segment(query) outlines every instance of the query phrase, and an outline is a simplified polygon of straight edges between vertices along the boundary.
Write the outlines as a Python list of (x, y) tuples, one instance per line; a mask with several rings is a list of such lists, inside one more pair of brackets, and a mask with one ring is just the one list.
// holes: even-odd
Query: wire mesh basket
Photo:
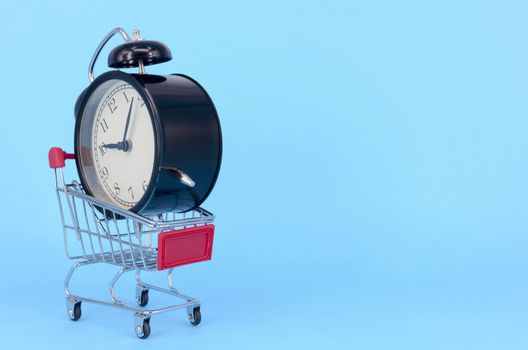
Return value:
[[(202, 208), (183, 213), (168, 212), (149, 218), (141, 216), (125, 210), (102, 203), (94, 198), (85, 194), (81, 185), (77, 182), (66, 184), (62, 182), (61, 169), (56, 172), (56, 189), (64, 232), (64, 239), (66, 254), (71, 259), (83, 258), (92, 261), (98, 261), (130, 268), (148, 270), (161, 269), (209, 259), (211, 254), (212, 244), (212, 232), (209, 225), (214, 221), (214, 215)], [(192, 256), (181, 251), (177, 254), (181, 255), (179, 263), (172, 262), (169, 266), (165, 263), (175, 252), (161, 249), (170, 233), (173, 241), (185, 236), (188, 244), (189, 238), (189, 233), (195, 233), (192, 237), (196, 245), (194, 251), (189, 251)]]

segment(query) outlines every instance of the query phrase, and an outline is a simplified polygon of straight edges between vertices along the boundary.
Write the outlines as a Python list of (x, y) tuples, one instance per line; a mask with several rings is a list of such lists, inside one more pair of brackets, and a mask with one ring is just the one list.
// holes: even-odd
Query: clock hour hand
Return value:
[(129, 149), (130, 144), (128, 141), (122, 142), (121, 141), (116, 143), (110, 144), (104, 144), (103, 147), (109, 149), (116, 149), (126, 151)]

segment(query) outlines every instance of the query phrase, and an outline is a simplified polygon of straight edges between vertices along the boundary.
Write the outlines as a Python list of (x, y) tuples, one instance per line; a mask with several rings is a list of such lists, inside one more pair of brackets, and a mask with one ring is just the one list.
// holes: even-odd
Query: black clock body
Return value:
[[(219, 173), (222, 155), (222, 138), (219, 118), (213, 102), (203, 87), (190, 77), (180, 74), (164, 76), (145, 74), (130, 74), (119, 71), (110, 71), (99, 76), (80, 95), (75, 107), (76, 120), (75, 131), (75, 148), (77, 168), (81, 182), (87, 194), (93, 195), (85, 178), (80, 155), (85, 151), (79, 141), (79, 136), (84, 109), (89, 98), (96, 88), (108, 80), (117, 79), (125, 81), (137, 90), (148, 108), (152, 120), (155, 137), (155, 153), (153, 170), (145, 193), (140, 201), (129, 210), (144, 215), (152, 215), (169, 211), (185, 212), (199, 207), (212, 191)], [(180, 181), (180, 169), (196, 183), (192, 187)]]

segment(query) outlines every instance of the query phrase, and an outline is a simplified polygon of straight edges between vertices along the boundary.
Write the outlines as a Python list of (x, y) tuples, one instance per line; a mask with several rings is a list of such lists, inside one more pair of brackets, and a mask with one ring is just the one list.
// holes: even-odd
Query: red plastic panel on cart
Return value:
[(158, 235), (158, 258), (157, 269), (161, 270), (182, 265), (194, 263), (211, 259), (214, 231), (214, 224), (207, 225), (184, 229), (163, 232)]

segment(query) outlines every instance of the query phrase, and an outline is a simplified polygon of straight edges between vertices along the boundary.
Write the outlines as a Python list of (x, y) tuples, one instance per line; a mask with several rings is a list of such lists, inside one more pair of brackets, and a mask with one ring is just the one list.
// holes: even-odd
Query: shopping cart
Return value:
[[(66, 159), (74, 159), (76, 155), (65, 153), (61, 148), (52, 148), (49, 152), (49, 163), (54, 172), (55, 185), (63, 228), (66, 255), (71, 259), (82, 259), (72, 265), (66, 277), (64, 285), (68, 315), (71, 320), (76, 321), (81, 317), (81, 303), (85, 302), (109, 306), (132, 312), (134, 316), (134, 328), (137, 336), (144, 339), (150, 335), (150, 317), (157, 314), (178, 309), (185, 309), (190, 323), (196, 326), (201, 322), (200, 302), (195, 298), (180, 293), (173, 285), (172, 275), (174, 267), (211, 259), (214, 230), (214, 215), (201, 208), (185, 213), (168, 212), (152, 217), (145, 217), (100, 201), (84, 193), (82, 186), (76, 181), (65, 183), (63, 169)], [(106, 263), (122, 267), (108, 283), (109, 300), (101, 300), (85, 297), (72, 293), (69, 285), (74, 272), (80, 267), (96, 263)], [(135, 271), (136, 289), (136, 300), (139, 307), (132, 306), (117, 298), (114, 287), (119, 279), (128, 271)], [(153, 290), (171, 295), (183, 299), (182, 303), (155, 309), (144, 309), (149, 300), (149, 290)], [(143, 270), (168, 270), (168, 288), (145, 283), (140, 277)]]

